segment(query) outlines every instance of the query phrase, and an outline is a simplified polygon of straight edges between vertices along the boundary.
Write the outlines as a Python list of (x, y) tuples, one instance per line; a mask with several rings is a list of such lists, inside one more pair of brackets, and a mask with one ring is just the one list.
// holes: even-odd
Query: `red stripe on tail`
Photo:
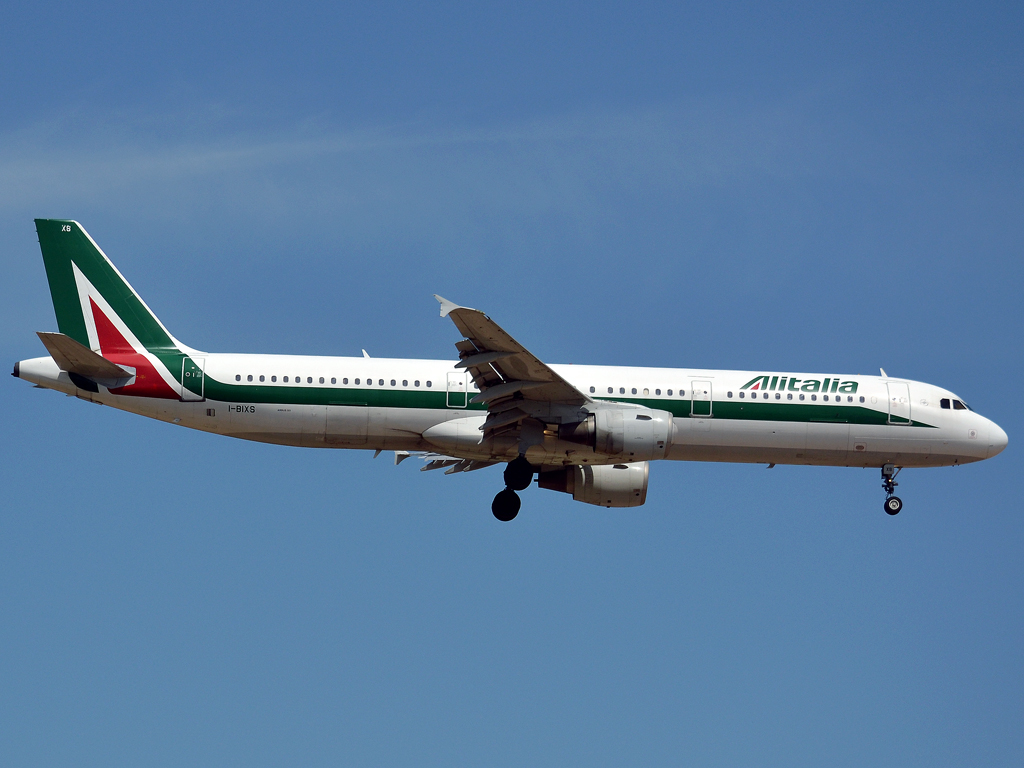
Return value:
[(179, 399), (179, 395), (165, 382), (151, 362), (134, 348), (90, 297), (90, 302), (102, 356), (115, 364), (136, 368), (136, 380), (127, 386), (109, 390), (115, 394), (119, 394), (166, 399)]

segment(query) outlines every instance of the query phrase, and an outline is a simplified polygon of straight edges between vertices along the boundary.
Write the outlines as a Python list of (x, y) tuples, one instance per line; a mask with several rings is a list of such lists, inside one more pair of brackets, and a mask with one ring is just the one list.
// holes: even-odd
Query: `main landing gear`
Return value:
[(509, 463), (504, 471), (504, 480), (507, 487), (496, 495), (491, 506), (492, 512), (499, 521), (506, 522), (513, 520), (517, 515), (521, 506), (521, 501), (516, 491), (525, 490), (532, 482), (534, 470), (532, 466), (524, 456), (520, 456)]
[(894, 495), (895, 487), (899, 484), (893, 481), (901, 469), (892, 464), (887, 464), (882, 467), (881, 473), (882, 475), (882, 484), (883, 488), (886, 492), (886, 499), (884, 503), (885, 512), (890, 515), (896, 515), (902, 510), (903, 504), (900, 498)]

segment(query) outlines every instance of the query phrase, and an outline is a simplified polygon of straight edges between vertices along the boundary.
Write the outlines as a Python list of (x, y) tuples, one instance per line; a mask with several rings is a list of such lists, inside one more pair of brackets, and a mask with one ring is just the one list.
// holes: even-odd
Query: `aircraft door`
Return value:
[(182, 386), (181, 401), (186, 402), (201, 402), (205, 400), (205, 377), (204, 373), (205, 363), (205, 358), (191, 358), (185, 355), (182, 359), (182, 367), (181, 380)]
[(911, 403), (908, 383), (887, 382), (889, 406), (889, 424), (911, 424)]
[(454, 371), (447, 374), (447, 406), (451, 408), (467, 408), (468, 392), (467, 380), (468, 374), (465, 372)]
[(700, 417), (712, 416), (712, 385), (710, 381), (691, 381), (691, 416)]

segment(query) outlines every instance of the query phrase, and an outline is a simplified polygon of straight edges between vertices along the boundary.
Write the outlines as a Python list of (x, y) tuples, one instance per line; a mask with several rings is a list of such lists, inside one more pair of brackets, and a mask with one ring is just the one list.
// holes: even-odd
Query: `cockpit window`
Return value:
[(940, 401), (940, 407), (943, 409), (950, 409), (951, 405), (950, 403), (950, 399), (946, 398), (942, 398)]
[(963, 402), (959, 400), (953, 400), (953, 405), (955, 410), (967, 410), (967, 406)]

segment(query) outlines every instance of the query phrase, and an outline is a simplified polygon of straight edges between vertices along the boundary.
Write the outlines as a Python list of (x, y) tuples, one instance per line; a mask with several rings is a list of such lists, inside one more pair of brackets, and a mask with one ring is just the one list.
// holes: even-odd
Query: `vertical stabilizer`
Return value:
[(151, 397), (172, 398), (189, 398), (202, 390), (202, 384), (184, 376), (186, 367), (190, 370), (190, 349), (185, 348), (172, 336), (78, 222), (67, 220), (35, 219), (36, 227), (60, 333), (115, 364), (135, 371), (129, 384), (111, 388), (114, 393)]
[(99, 351), (93, 308), (94, 304), (116, 316), (145, 348), (153, 352), (179, 349), (176, 341), (78, 222), (66, 220), (35, 219), (36, 227), (58, 325), (60, 332), (89, 348)]

